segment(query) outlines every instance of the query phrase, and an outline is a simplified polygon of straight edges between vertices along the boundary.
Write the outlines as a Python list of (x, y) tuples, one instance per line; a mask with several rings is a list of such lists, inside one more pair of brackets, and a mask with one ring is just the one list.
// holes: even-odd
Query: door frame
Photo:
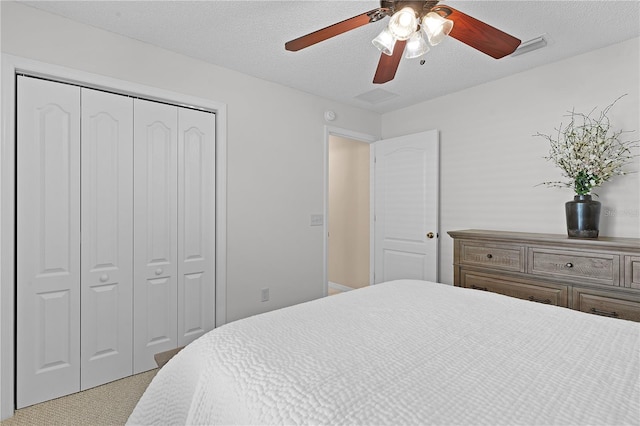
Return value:
[(15, 405), (15, 305), (15, 243), (16, 169), (15, 164), (16, 74), (23, 74), (136, 97), (209, 111), (216, 113), (216, 185), (215, 189), (216, 215), (216, 288), (215, 293), (216, 327), (226, 323), (226, 243), (227, 131), (227, 104), (122, 80), (2, 53), (1, 58), (1, 79), (2, 95), (1, 99), (0, 182), (0, 402), (0, 419), (12, 417)]
[[(328, 296), (328, 242), (329, 222), (328, 209), (329, 187), (329, 141), (332, 136), (340, 137), (353, 140), (367, 143), (371, 145), (379, 139), (372, 135), (353, 131), (337, 127), (325, 125), (324, 132), (324, 154), (323, 177), (323, 215), (324, 219), (323, 224), (323, 296)], [(374, 153), (370, 148), (370, 181), (369, 190), (370, 194), (369, 219), (370, 246), (369, 285), (373, 285), (374, 257), (374, 242), (373, 238), (374, 226), (374, 201), (373, 197), (374, 179)]]

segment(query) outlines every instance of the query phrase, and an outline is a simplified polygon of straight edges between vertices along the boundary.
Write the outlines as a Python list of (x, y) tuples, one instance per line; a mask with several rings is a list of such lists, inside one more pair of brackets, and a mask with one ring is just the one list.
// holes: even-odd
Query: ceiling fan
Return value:
[(448, 35), (494, 58), (498, 59), (513, 53), (520, 44), (520, 40), (502, 31), (446, 5), (438, 5), (439, 1), (386, 1), (382, 0), (380, 7), (313, 32), (285, 43), (285, 50), (297, 51), (351, 30), (381, 20), (389, 15), (390, 19), (388, 26), (371, 42), (382, 52), (373, 81), (373, 83), (380, 84), (390, 81), (394, 78), (403, 54), (408, 58), (420, 57), (429, 50), (429, 45), (434, 46)]

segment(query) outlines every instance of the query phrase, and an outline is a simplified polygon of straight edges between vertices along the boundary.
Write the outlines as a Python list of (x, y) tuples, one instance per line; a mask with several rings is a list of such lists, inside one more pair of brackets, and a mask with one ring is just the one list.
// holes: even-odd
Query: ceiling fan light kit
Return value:
[(396, 40), (389, 29), (386, 26), (382, 31), (377, 37), (372, 40), (372, 44), (377, 48), (383, 53), (389, 56), (393, 55), (393, 52)]
[(423, 36), (423, 30), (429, 43), (433, 46), (441, 42), (444, 37), (449, 34), (453, 26), (453, 21), (447, 19), (434, 12), (430, 12), (422, 17), (422, 25), (419, 24), (418, 15), (412, 7), (406, 6), (401, 10), (393, 14), (388, 25), (372, 42), (381, 52), (387, 55), (393, 55), (393, 47), (397, 41), (402, 41), (407, 40), (405, 51), (405, 58), (410, 59), (417, 58), (427, 53), (430, 50)]
[(389, 30), (396, 40), (408, 40), (411, 36), (418, 28), (418, 20), (416, 16), (416, 12), (410, 7), (407, 6), (392, 15), (389, 22), (388, 27)]
[(434, 46), (440, 43), (452, 30), (454, 22), (441, 16), (435, 12), (429, 12), (422, 18), (422, 28), (427, 37), (430, 44)]
[(427, 53), (430, 49), (427, 43), (424, 39), (421, 33), (417, 31), (411, 36), (407, 42), (405, 49), (405, 58), (410, 59), (417, 58)]
[(500, 30), (448, 6), (440, 6), (436, 0), (424, 1), (389, 1), (381, 0), (380, 7), (321, 29), (285, 43), (285, 50), (296, 51), (367, 24), (376, 22), (388, 16), (390, 17), (389, 23), (372, 42), (381, 52), (373, 83), (378, 84), (386, 83), (394, 78), (404, 52), (405, 58), (417, 58), (428, 52), (429, 48), (424, 38), (425, 35), (430, 45), (435, 46), (448, 35), (475, 49), (497, 59), (512, 54), (520, 44), (520, 40)]

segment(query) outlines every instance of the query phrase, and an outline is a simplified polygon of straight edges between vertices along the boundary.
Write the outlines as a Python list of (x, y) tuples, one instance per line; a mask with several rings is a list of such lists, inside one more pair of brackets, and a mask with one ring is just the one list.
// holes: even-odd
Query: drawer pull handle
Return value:
[(474, 285), (471, 285), (470, 288), (484, 291), (488, 291), (487, 287), (482, 287)]
[(549, 299), (543, 299), (535, 298), (534, 296), (530, 296), (529, 295), (528, 300), (540, 303), (546, 304), (550, 304), (553, 302)]
[(489, 259), (492, 259), (493, 258), (492, 254), (488, 253), (490, 254), (488, 254), (485, 256)]
[(571, 262), (567, 262), (565, 266), (568, 268), (572, 268), (574, 266)]
[(590, 308), (589, 312), (597, 315), (615, 318), (616, 318), (620, 317), (618, 313), (614, 311), (605, 311), (594, 308)]

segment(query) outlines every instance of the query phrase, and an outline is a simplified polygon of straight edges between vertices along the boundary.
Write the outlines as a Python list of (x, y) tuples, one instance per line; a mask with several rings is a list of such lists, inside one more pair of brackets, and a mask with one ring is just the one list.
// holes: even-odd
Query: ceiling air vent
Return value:
[(370, 104), (377, 104), (399, 96), (400, 95), (381, 89), (376, 89), (366, 92), (355, 97), (355, 99), (366, 102)]
[(548, 43), (546, 34), (521, 43), (519, 46), (510, 56), (517, 56), (531, 52), (545, 47)]

